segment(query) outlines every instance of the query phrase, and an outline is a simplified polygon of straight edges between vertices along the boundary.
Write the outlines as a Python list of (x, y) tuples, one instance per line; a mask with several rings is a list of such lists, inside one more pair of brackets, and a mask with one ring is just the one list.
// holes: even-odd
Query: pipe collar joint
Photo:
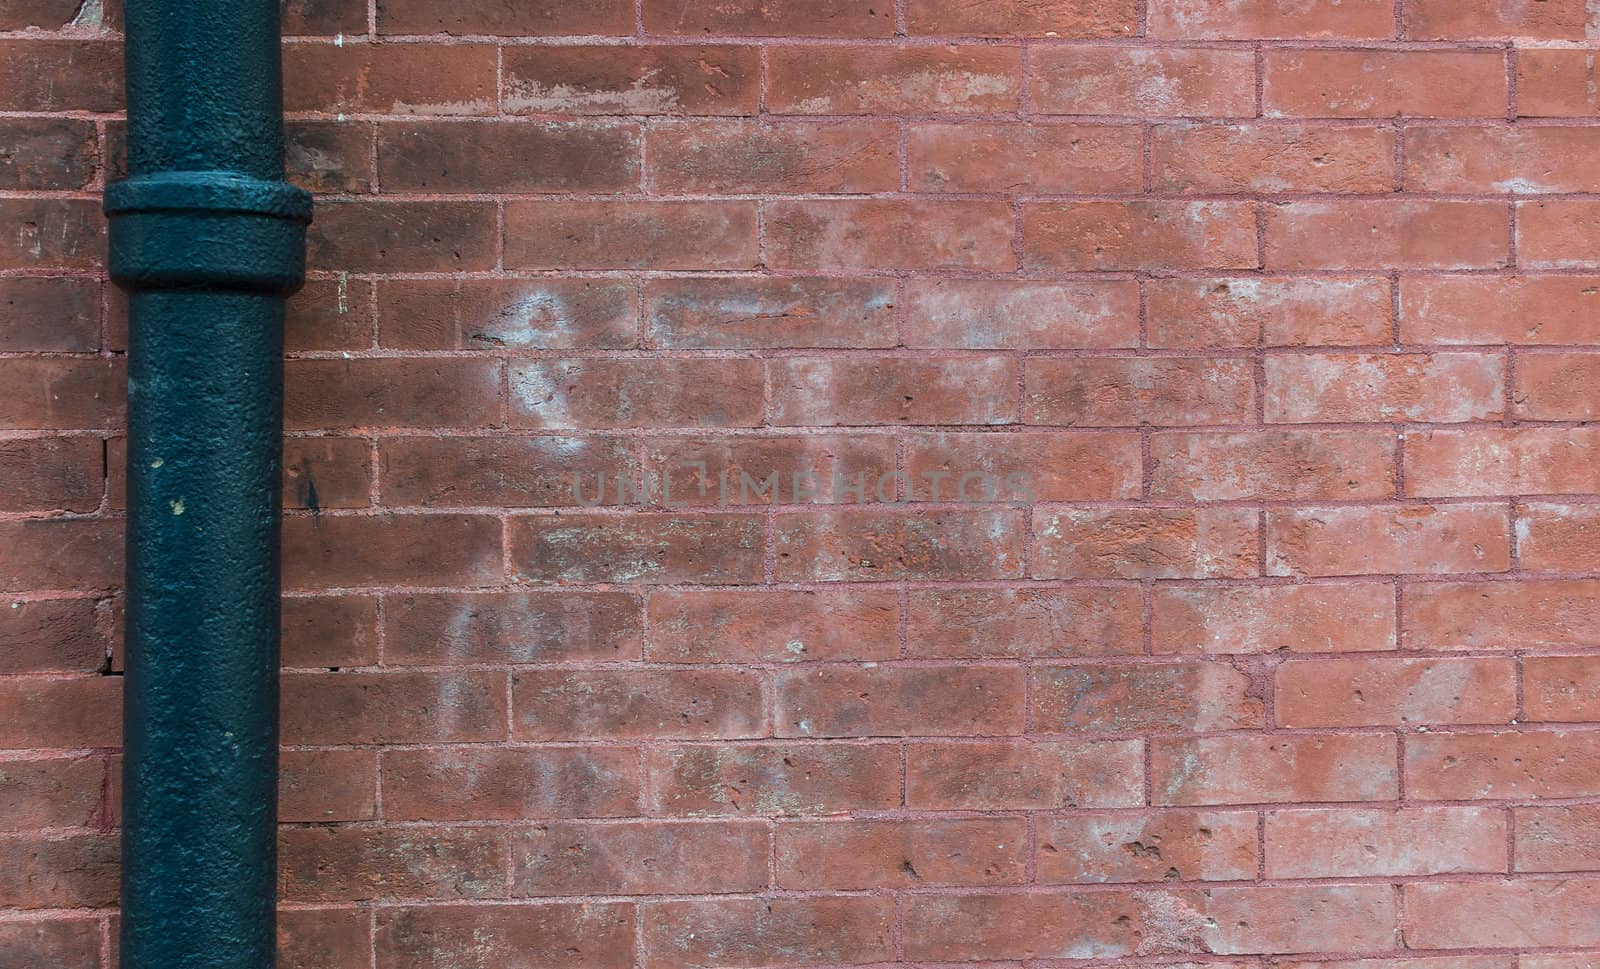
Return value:
[(194, 289), (260, 291), (286, 296), (299, 288), (305, 277), (305, 227), (311, 220), (311, 196), (286, 182), (257, 179), (232, 172), (186, 171), (140, 175), (107, 186), (103, 206), (109, 222), (109, 267), (112, 280), (126, 290)]

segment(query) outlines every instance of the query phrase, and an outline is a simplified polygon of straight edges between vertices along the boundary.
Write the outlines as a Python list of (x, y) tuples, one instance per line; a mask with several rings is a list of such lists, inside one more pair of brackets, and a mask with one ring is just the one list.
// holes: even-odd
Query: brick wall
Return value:
[[(284, 964), (295, 969), (666, 969), (1087, 960), (1267, 969), (1579, 969), (1600, 959), (1600, 430), (1600, 143), (1591, 4), (1571, 0), (545, 0), (289, 0), (285, 54), (294, 177), (321, 195), (311, 246), (315, 271), (289, 322), (282, 876)], [(114, 963), (122, 355), (126, 322), (104, 281), (98, 191), (119, 169), (117, 9), (73, 0), (7, 0), (0, 11), (0, 966), (72, 969)], [(724, 472), (780, 487), (726, 506), (714, 494)], [(956, 492), (976, 472), (1003, 490)]]

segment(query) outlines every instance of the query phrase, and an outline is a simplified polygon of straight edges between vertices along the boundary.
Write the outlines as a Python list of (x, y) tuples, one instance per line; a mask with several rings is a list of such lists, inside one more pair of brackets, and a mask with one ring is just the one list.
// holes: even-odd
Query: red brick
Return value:
[(509, 846), (511, 861), (510, 885), (513, 896), (634, 895), (743, 892), (760, 890), (768, 886), (769, 835), (764, 821), (661, 822), (651, 821), (612, 823), (556, 821), (511, 835)]
[(533, 36), (577, 35), (629, 35), (634, 29), (634, 10), (629, 0), (598, 0), (592, 3), (574, 4), (556, 0), (525, 0), (516, 4), (488, 3), (440, 5), (419, 0), (380, 0), (377, 6), (377, 27), (381, 34), (418, 35), (425, 34)]
[(1041, 732), (1077, 735), (1098, 733), (1125, 734), (1147, 731), (1201, 732), (1260, 727), (1265, 725), (1263, 696), (1248, 674), (1218, 662), (1189, 664), (1102, 664), (1036, 668), (1030, 675), (1030, 728)]
[(1560, 504), (1547, 502), (1519, 505), (1516, 510), (1515, 528), (1520, 567), (1533, 571), (1593, 571), (1600, 562), (1600, 506), (1584, 504)]
[[(7, 5), (0, 13), (0, 30), (25, 30), (29, 28), (38, 28), (51, 31), (73, 26), (81, 11), (81, 0), (20, 0)], [(114, 3), (100, 15), (105, 16), (118, 8), (118, 4)]]
[(102, 628), (101, 604), (93, 599), (53, 599), (16, 602), (0, 609), (0, 640), (6, 647), (0, 654), (0, 673), (97, 672), (106, 666), (111, 643)]
[(898, 747), (894, 744), (823, 744), (803, 742), (796, 744), (727, 744), (656, 747), (647, 753), (647, 787), (652, 815), (684, 816), (754, 815), (758, 816), (835, 814), (893, 809), (901, 804)]
[(1246, 117), (1255, 115), (1255, 55), (1243, 50), (1145, 48), (1117, 46), (1061, 46), (1030, 48), (1028, 92), (1032, 110), (1044, 114), (1222, 117)]
[(889, 37), (894, 33), (894, 10), (868, 0), (772, 0), (759, 4), (730, 4), (713, 0), (646, 0), (643, 7), (644, 27), (651, 34), (772, 36)]
[(853, 194), (896, 191), (899, 187), (898, 133), (892, 124), (874, 121), (787, 122), (771, 123), (742, 120), (665, 122), (650, 126), (645, 148), (650, 162), (646, 185), (651, 192), (698, 194), (836, 193)]
[(287, 111), (338, 114), (443, 115), (488, 115), (496, 112), (496, 48), (490, 44), (440, 45), (410, 43), (356, 43), (339, 45), (324, 43), (290, 43), (283, 46), (284, 106)]
[(1506, 207), (1502, 203), (1486, 201), (1359, 201), (1280, 203), (1266, 207), (1265, 265), (1272, 270), (1356, 269), (1400, 269), (1451, 270), (1501, 268), (1508, 265), (1510, 234)]
[(891, 591), (856, 589), (789, 591), (752, 589), (733, 591), (655, 591), (649, 596), (648, 612), (650, 631), (649, 658), (656, 663), (775, 663), (811, 661), (880, 661), (897, 656), (899, 609), (896, 595)]
[(1410, 573), (1504, 572), (1510, 566), (1510, 526), (1504, 506), (1482, 505), (1331, 507), (1267, 511), (1267, 575), (1352, 575)]
[(1064, 123), (948, 123), (930, 122), (911, 125), (908, 140), (910, 189), (928, 192), (985, 192), (1123, 194), (1141, 190), (1142, 140), (1139, 129), (1132, 126), (1087, 125)]
[(1281, 431), (1189, 433), (1158, 433), (1151, 438), (1151, 457), (1155, 467), (1151, 483), (1152, 497), (1188, 500), (1351, 500), (1388, 498), (1394, 495), (1396, 437), (1392, 432), (1376, 429), (1343, 431)]
[(1283, 728), (1479, 724), (1505, 724), (1518, 716), (1515, 664), (1511, 658), (1384, 659), (1364, 657), (1359, 659), (1291, 660), (1277, 666), (1275, 684), (1275, 722)]
[(1518, 93), (1517, 112), (1522, 117), (1590, 117), (1600, 112), (1600, 98), (1591, 82), (1595, 69), (1595, 51), (1580, 49), (1525, 49), (1518, 52), (1516, 64), (1516, 81)]
[(1158, 191), (1205, 193), (1385, 192), (1395, 188), (1395, 134), (1389, 129), (1370, 127), (1242, 124), (1208, 125), (1161, 125), (1152, 129), (1152, 188)]
[[(652, 500), (674, 507), (860, 502), (873, 500), (872, 485), (887, 475), (892, 478), (895, 467), (895, 440), (884, 434), (851, 437), (828, 434), (806, 434), (790, 437), (722, 437), (656, 439), (645, 447), (645, 481)], [(865, 491), (861, 495), (854, 490), (858, 483)]]
[(761, 677), (748, 670), (525, 670), (512, 675), (512, 729), (514, 739), (529, 741), (558, 741), (680, 739), (726, 739), (759, 737), (768, 734), (767, 713)]
[(118, 840), (116, 834), (95, 833), (55, 837), (36, 835), (0, 839), (0, 906), (10, 909), (78, 909), (115, 907), (119, 897)]
[(1503, 872), (1506, 868), (1506, 817), (1503, 811), (1465, 807), (1412, 807), (1400, 810), (1380, 809), (1324, 808), (1268, 811), (1265, 822), (1266, 875), (1270, 878), (1293, 878), (1410, 876), (1478, 872)]
[(994, 0), (979, 5), (957, 0), (909, 0), (906, 12), (908, 28), (911, 35), (928, 34), (944, 36), (1038, 36), (1074, 38), (1133, 36), (1139, 29), (1139, 6), (1134, 0)]
[(1270, 355), (1265, 362), (1265, 415), (1268, 422), (1287, 423), (1408, 421), (1453, 422), (1501, 418), (1505, 403), (1505, 360), (1497, 354), (1441, 353), (1304, 354)]
[(377, 145), (378, 171), (385, 191), (443, 194), (572, 192), (599, 193), (635, 191), (640, 186), (641, 140), (637, 125), (582, 122), (422, 122), (380, 125)]
[(37, 358), (0, 358), (0, 429), (107, 429), (121, 426), (125, 406), (124, 369), (121, 359), (75, 357)]
[(278, 913), (278, 939), (277, 958), (280, 969), (361, 969), (370, 958), (372, 949), (369, 912), (356, 908), (318, 909), (284, 910)]
[(366, 124), (314, 121), (296, 121), (286, 125), (286, 167), (290, 181), (311, 192), (321, 194), (365, 194), (374, 191), (374, 139), (372, 126)]
[(1162, 811), (1107, 815), (1080, 815), (1043, 819), (1038, 830), (1038, 881), (1042, 884), (1083, 884), (1128, 882), (1252, 880), (1257, 872), (1257, 818), (1254, 812), (1214, 812)]
[[(1285, 960), (1280, 963), (1282, 969), (1513, 969), (1512, 954), (1470, 956), (1452, 955), (1437, 957), (1376, 958), (1372, 959), (1299, 961)], [(1521, 961), (1525, 969), (1533, 969), (1533, 963), (1526, 958)], [(1562, 967), (1545, 967), (1545, 969), (1562, 969)]]
[(615, 280), (564, 280), (543, 278), (525, 279), (384, 280), (378, 294), (379, 342), (386, 348), (433, 350), (463, 350), (588, 348), (623, 349), (634, 345), (637, 335), (634, 287)]
[(1020, 48), (1005, 46), (942, 46), (888, 47), (807, 45), (767, 47), (766, 110), (776, 114), (950, 114), (1009, 113), (1018, 109), (1020, 88)]
[(383, 752), (382, 794), (385, 818), (392, 821), (516, 820), (552, 818), (618, 817), (638, 815), (641, 804), (641, 772), (638, 752), (624, 748), (585, 747), (579, 748), (507, 749), (464, 748), (437, 750), (390, 750)]
[[(1558, 954), (1545, 955), (1526, 955), (1519, 958), (1518, 965), (1523, 969), (1595, 969), (1597, 961), (1591, 954), (1583, 953)], [(1486, 965), (1483, 969), (1505, 969), (1500, 965)]]
[(376, 744), (448, 742), (477, 742), (506, 739), (506, 706), (505, 673), (491, 671), (438, 673), (387, 671), (376, 673), (286, 673), (282, 678), (282, 735), (285, 744)]
[(917, 810), (1057, 810), (1065, 808), (1107, 808), (1136, 806), (1143, 803), (1141, 742), (1135, 741), (1042, 741), (1018, 740), (974, 743), (917, 743), (907, 747), (907, 806)]
[(1393, 650), (1396, 646), (1395, 592), (1389, 583), (1329, 583), (1257, 586), (1158, 587), (1153, 594), (1152, 611), (1153, 645), (1155, 653), (1186, 654), (1193, 653), (1230, 654), (1347, 652)]
[(287, 439), (284, 443), (283, 468), (283, 501), (286, 508), (319, 510), (333, 508), (366, 508), (371, 504), (372, 450), (369, 441), (353, 438), (317, 437)]
[(646, 903), (642, 912), (643, 969), (690, 969), (715, 966), (766, 969), (792, 965), (849, 965), (892, 961), (895, 900), (885, 896), (839, 896), (835, 897), (661, 901)]
[(1581, 656), (1531, 656), (1523, 659), (1526, 720), (1533, 721), (1576, 722), (1600, 720), (1600, 667), (1600, 658)]
[(760, 83), (759, 49), (754, 46), (543, 46), (508, 46), (503, 52), (503, 109), (510, 114), (642, 115), (749, 115), (757, 112)]
[(1410, 0), (1405, 7), (1405, 33), (1407, 38), (1418, 40), (1486, 40), (1508, 38), (1584, 40), (1593, 21), (1593, 13), (1583, 0), (1543, 0), (1530, 4), (1506, 4), (1491, 0)]
[(1408, 116), (1437, 117), (1504, 117), (1507, 107), (1506, 61), (1501, 51), (1425, 50), (1301, 50), (1267, 50), (1263, 56), (1263, 108), (1267, 117), (1295, 116), (1361, 118)]
[(1221, 5), (1205, 0), (1155, 0), (1150, 6), (1150, 36), (1185, 40), (1318, 39), (1388, 39), (1395, 31), (1394, 0), (1358, 0), (1304, 7), (1291, 0), (1248, 0)]
[(71, 966), (100, 967), (101, 943), (101, 924), (96, 920), (79, 919), (67, 920), (50, 919), (21, 921), (0, 924), (0, 962), (18, 969), (46, 969)]
[(1100, 280), (1057, 283), (1039, 281), (918, 278), (907, 281), (906, 345), (916, 347), (974, 349), (1094, 349), (1134, 347), (1138, 341), (1138, 290), (1131, 280)]
[(308, 591), (378, 585), (487, 585), (499, 580), (502, 570), (499, 520), (489, 516), (451, 515), (385, 515), (381, 516), (291, 517), (283, 525), (284, 588)]
[(1248, 804), (1287, 801), (1389, 801), (1397, 795), (1397, 752), (1393, 734), (1324, 734), (1268, 735), (1236, 734), (1192, 739), (1151, 739), (1152, 802), (1158, 805)]
[(896, 297), (889, 281), (862, 279), (723, 277), (651, 280), (645, 284), (645, 313), (651, 345), (667, 349), (826, 348), (894, 347), (896, 340)]
[(351, 902), (375, 899), (419, 899), (438, 900), (494, 898), (504, 896), (506, 853), (503, 834), (495, 828), (395, 828), (317, 827), (282, 829), (279, 838), (279, 894), (285, 902)]
[[(43, 828), (83, 827), (103, 823), (107, 812), (105, 800), (109, 762), (103, 757), (59, 757), (47, 759), (0, 760), (0, 831), (23, 832)], [(5, 952), (4, 944), (0, 944), (0, 956)]]
[(30, 38), (0, 40), (0, 104), (0, 111), (53, 112), (76, 111), (115, 112), (123, 109), (122, 46), (117, 42), (80, 39)]
[(1138, 497), (1141, 475), (1139, 440), (1132, 432), (1024, 432), (1012, 433), (929, 432), (908, 436), (905, 445), (905, 470), (911, 477), (913, 499), (970, 503), (994, 501), (1013, 502), (1107, 500)]
[(1592, 805), (1518, 807), (1513, 812), (1516, 835), (1515, 856), (1517, 872), (1548, 872), (1593, 871), (1600, 862), (1596, 835), (1600, 833), (1600, 810)]
[(949, 359), (893, 358), (787, 358), (771, 363), (772, 424), (784, 426), (1003, 424), (1014, 421), (1016, 402), (1015, 363), (999, 356)]
[(377, 910), (375, 951), (380, 965), (394, 969), (439, 969), (453, 961), (465, 969), (604, 969), (629, 969), (634, 966), (635, 906), (630, 902), (587, 902), (506, 905), (382, 907)]
[(1254, 510), (1209, 508), (1180, 509), (1142, 507), (1125, 509), (1037, 509), (1032, 520), (1035, 543), (1032, 574), (1034, 578), (1101, 578), (1145, 579), (1250, 577), (1257, 574), (1257, 514)]
[(511, 562), (517, 576), (524, 581), (555, 583), (586, 582), (742, 584), (760, 582), (763, 572), (763, 532), (761, 516), (753, 514), (727, 514), (661, 513), (616, 515), (582, 514), (524, 517), (510, 520)]
[(1139, 654), (1142, 650), (1141, 618), (1142, 606), (1138, 590), (1124, 587), (1088, 587), (1064, 589), (963, 589), (913, 590), (908, 594), (908, 652), (914, 658), (1067, 658)]
[(1430, 799), (1530, 799), (1587, 797), (1600, 793), (1600, 733), (1584, 730), (1545, 730), (1531, 731), (1451, 734), (1431, 732), (1406, 739), (1407, 790), (1410, 797)]
[(8, 154), (0, 159), (0, 188), (8, 190), (75, 190), (84, 188), (93, 177), (98, 159), (97, 139), (94, 126), (88, 122), (51, 118), (8, 118), (0, 122), (0, 136), (8, 145)]
[(486, 427), (500, 422), (500, 367), (497, 361), (455, 358), (350, 358), (342, 359), (299, 359), (286, 362), (285, 423), (291, 429), (349, 429), (419, 427)]
[[(536, 200), (508, 202), (505, 213), (506, 266), (527, 269), (638, 269), (665, 270), (752, 269), (758, 264), (757, 204), (749, 201), (684, 201), (680, 200), (594, 201)], [(696, 239), (695, 245), (684, 245), (686, 239)]]
[(0, 351), (92, 352), (100, 346), (100, 310), (101, 286), (96, 280), (83, 278), (31, 277), (0, 277)]
[(776, 679), (775, 733), (786, 737), (981, 736), (1021, 734), (1024, 726), (1024, 677), (1019, 669), (915, 666), (844, 669), (829, 667), (820, 669), (800, 668), (782, 673)]
[(1252, 277), (1201, 279), (1155, 279), (1148, 281), (1148, 337), (1151, 347), (1166, 348), (1317, 346), (1366, 345), (1390, 341), (1390, 286), (1386, 280), (1374, 278), (1337, 279)]
[(1007, 273), (1017, 268), (1013, 244), (1014, 217), (1010, 206), (1000, 201), (972, 200), (946, 201), (915, 199), (884, 199), (862, 200), (835, 199), (766, 203), (764, 221), (766, 262), (771, 268), (786, 270), (987, 270)]
[(346, 272), (480, 271), (494, 268), (498, 232), (494, 204), (474, 201), (361, 201), (329, 200), (318, 204), (316, 218), (308, 236), (308, 260), (313, 269)]
[(373, 346), (373, 285), (369, 282), (349, 279), (346, 273), (335, 278), (310, 280), (290, 301), (287, 308), (285, 327), (285, 347), (292, 351), (360, 350)]
[(88, 437), (28, 438), (0, 440), (0, 511), (37, 513), (55, 511), (89, 513), (99, 507), (104, 488), (104, 445), (100, 439)]
[(1407, 885), (1405, 889), (1405, 933), (1409, 946), (1425, 949), (1483, 947), (1510, 948), (1600, 945), (1600, 931), (1591, 915), (1600, 899), (1600, 879), (1570, 879), (1566, 880), (1443, 882)]
[(336, 822), (370, 820), (376, 817), (377, 754), (364, 750), (289, 750), (280, 753), (278, 816), (281, 822)]
[(1181, 202), (1163, 200), (1035, 202), (1022, 205), (1025, 259), (1028, 269), (1072, 272), (1091, 271), (1238, 269), (1258, 267), (1255, 206), (1237, 202)]
[[(1411, 190), (1435, 192), (1536, 194), (1595, 191), (1600, 188), (1600, 163), (1594, 159), (1600, 146), (1600, 132), (1590, 128), (1526, 127), (1501, 125), (1492, 127), (1409, 128), (1406, 132), (1406, 187)], [(1502, 288), (1515, 281), (1506, 280)]]
[(289, 668), (369, 666), (377, 663), (377, 600), (372, 597), (352, 596), (348, 597), (314, 596), (310, 597), (287, 597), (282, 600), (282, 665)]
[(1588, 200), (1566, 199), (1517, 203), (1517, 238), (1519, 266), (1530, 269), (1577, 269), (1592, 268), (1600, 263), (1600, 245), (1595, 238), (1596, 227), (1600, 225), (1600, 203)]
[(100, 269), (104, 262), (105, 240), (105, 223), (97, 203), (84, 199), (23, 197), (0, 199), (0, 221), (12, 229), (0, 236), (0, 269), (56, 269), (81, 270)]
[(890, 821), (797, 822), (778, 825), (776, 855), (778, 884), (788, 890), (890, 889), (947, 886), (1021, 885), (1025, 876), (1024, 856), (1028, 841), (1025, 823), (1022, 818), (977, 818), (971, 819)]
[(1523, 580), (1503, 583), (1418, 583), (1405, 586), (1405, 642), (1412, 649), (1495, 649), (1600, 645), (1600, 582), (1577, 580)]
[(775, 528), (776, 561), (775, 578), (779, 582), (884, 581), (1018, 578), (1022, 568), (1023, 522), (1020, 513), (1000, 510), (896, 511), (873, 509), (851, 509), (810, 513), (778, 513)]
[(1384, 949), (1393, 943), (1397, 918), (1395, 892), (1385, 885), (1216, 888), (1205, 891), (1136, 891), (1014, 895), (915, 896), (906, 913), (907, 956), (932, 962), (991, 958), (1055, 960), (1130, 956), (1147, 952), (1280, 953), (1341, 948)]
[(1600, 308), (1600, 278), (1577, 276), (1516, 277), (1444, 276), (1402, 278), (1400, 286), (1401, 332), (1406, 342), (1442, 344), (1522, 344), (1526, 345), (1583, 343), (1591, 340), (1593, 313)]
[(1144, 425), (1171, 426), (1244, 422), (1253, 412), (1254, 386), (1251, 364), (1244, 359), (1099, 357), (1093, 358), (1042, 358), (1028, 361), (1026, 381), (1026, 421), (1035, 424), (1105, 427)]
[(519, 592), (472, 594), (421, 594), (385, 599), (385, 662), (394, 665), (459, 665), (549, 662), (628, 661), (640, 659), (644, 623), (638, 598), (623, 592)]
[(0, 521), (0, 592), (110, 589), (122, 585), (124, 522), (112, 519), (58, 519)]
[[(600, 479), (633, 478), (635, 462), (631, 446), (621, 438), (603, 437), (538, 437), (384, 438), (380, 443), (383, 502), (390, 507), (439, 506), (559, 507), (575, 505), (595, 499)], [(622, 497), (614, 490), (604, 497), (604, 503), (614, 504)]]
[(1600, 411), (1588, 389), (1600, 373), (1600, 353), (1587, 352), (1519, 354), (1517, 365), (1515, 404), (1517, 416), (1523, 419), (1591, 421)]

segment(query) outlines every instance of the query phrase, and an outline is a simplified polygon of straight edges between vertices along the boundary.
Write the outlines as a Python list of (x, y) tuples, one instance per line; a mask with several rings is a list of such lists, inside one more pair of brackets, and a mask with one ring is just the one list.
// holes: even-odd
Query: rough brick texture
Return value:
[[(792, 969), (886, 964), (1217, 969), (1586, 969), (1600, 964), (1600, 94), (1600, 7), (1581, 0), (285, 0), (289, 169), (319, 196), (310, 281), (288, 314), (281, 931), (284, 969)], [(114, 969), (125, 310), (104, 279), (99, 190), (121, 172), (120, 15), (115, 0), (0, 0), (0, 967)]]

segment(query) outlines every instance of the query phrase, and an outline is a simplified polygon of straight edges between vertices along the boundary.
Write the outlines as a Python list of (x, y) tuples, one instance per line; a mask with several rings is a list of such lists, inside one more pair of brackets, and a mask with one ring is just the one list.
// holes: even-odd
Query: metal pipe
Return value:
[(106, 187), (110, 276), (129, 296), (127, 592), (121, 958), (124, 969), (270, 969), (275, 947), (282, 350), (284, 301), (304, 280), (304, 228), (311, 218), (311, 197), (283, 180), (279, 0), (125, 0), (128, 178)]

